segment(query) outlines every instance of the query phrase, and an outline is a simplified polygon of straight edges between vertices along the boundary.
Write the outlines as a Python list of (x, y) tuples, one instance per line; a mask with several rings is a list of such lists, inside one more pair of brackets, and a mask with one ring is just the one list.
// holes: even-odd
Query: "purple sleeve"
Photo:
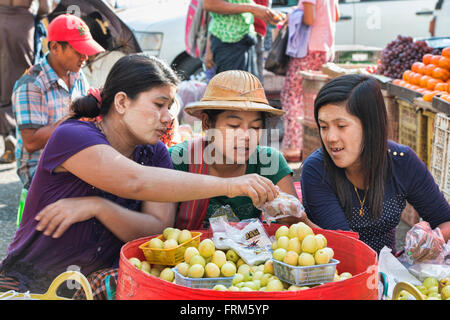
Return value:
[(340, 204), (336, 194), (333, 190), (328, 177), (325, 173), (325, 169), (323, 163), (323, 159), (320, 155), (320, 149), (312, 153), (305, 161), (302, 167), (301, 178), (302, 199), (305, 210), (309, 219), (320, 227), (325, 229), (336, 230), (350, 230), (350, 226), (348, 222), (343, 209)]
[(159, 141), (157, 145), (155, 147), (155, 157), (154, 162), (156, 167), (160, 167), (164, 168), (173, 169), (173, 166), (169, 152), (167, 148), (163, 142)]
[(101, 144), (109, 144), (104, 135), (97, 129), (93, 123), (76, 120), (67, 120), (57, 127), (51, 136), (45, 147), (41, 156), (41, 159), (44, 170), (52, 173), (54, 169), (59, 166), (75, 154), (82, 150), (94, 145)]

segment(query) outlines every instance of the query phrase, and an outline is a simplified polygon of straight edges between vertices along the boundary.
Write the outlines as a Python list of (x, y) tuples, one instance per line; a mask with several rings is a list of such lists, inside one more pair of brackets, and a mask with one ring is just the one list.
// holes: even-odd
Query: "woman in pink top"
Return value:
[(303, 70), (320, 70), (322, 65), (334, 59), (334, 49), (335, 27), (338, 16), (338, 0), (299, 0), (298, 6), (304, 12), (302, 23), (311, 26), (310, 36), (308, 46), (308, 54), (303, 58), (291, 58), (281, 94), (281, 100), (282, 106), (286, 113), (284, 116), (284, 134), (282, 144), (282, 152), (287, 161), (299, 162), (301, 158), (302, 142), (302, 127), (298, 120), (299, 116), (303, 115), (303, 99), (302, 78), (298, 71)]

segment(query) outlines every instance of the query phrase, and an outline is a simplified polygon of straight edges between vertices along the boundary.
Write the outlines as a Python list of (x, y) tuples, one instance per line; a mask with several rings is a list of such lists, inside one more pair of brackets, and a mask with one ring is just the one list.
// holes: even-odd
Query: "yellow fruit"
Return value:
[(242, 259), (240, 257), (236, 264), (237, 269), (238, 268), (242, 265), (245, 264), (245, 261)]
[(175, 229), (171, 227), (168, 227), (164, 229), (162, 234), (163, 234), (164, 239), (166, 240), (168, 239), (168, 235)]
[(290, 285), (287, 290), (290, 291), (298, 291), (302, 290), (301, 287), (299, 287), (295, 285)]
[(240, 291), (255, 291), (251, 289), (251, 288), (243, 286), (243, 287), (240, 288)]
[(297, 237), (298, 231), (298, 225), (296, 224), (292, 224), (289, 228), (288, 237), (291, 238)]
[(169, 239), (165, 241), (164, 242), (163, 249), (170, 249), (174, 248), (178, 246), (178, 243), (176, 239), (170, 238), (172, 239)]
[(272, 255), (274, 259), (279, 261), (283, 261), (284, 257), (285, 256), (287, 252), (286, 250), (282, 248), (279, 248), (275, 250)]
[(268, 260), (264, 263), (264, 267), (263, 272), (266, 274), (272, 274), (272, 275), (274, 274), (273, 261), (269, 259), (270, 260)]
[(150, 248), (162, 249), (164, 244), (164, 243), (161, 239), (157, 238), (153, 238), (149, 241), (148, 246)]
[(276, 250), (278, 247), (277, 240), (273, 241), (275, 242), (272, 242), (271, 248), (272, 250)]
[(262, 285), (260, 286), (265, 287), (270, 280), (272, 275), (273, 274), (265, 273), (261, 279), (260, 278), (261, 284)]
[(138, 258), (134, 257), (128, 259), (130, 263), (134, 266), (139, 269), (141, 269), (141, 262)]
[(181, 231), (182, 230), (180, 230), (176, 228), (173, 228), (167, 232), (167, 237), (165, 237), (166, 241), (170, 239), (176, 240), (178, 242), (177, 240), (179, 235)]
[(239, 260), (240, 257), (239, 256), (233, 249), (229, 249), (226, 254), (226, 259), (229, 261), (231, 261), (235, 263)]
[(211, 262), (215, 264), (220, 268), (224, 265), (227, 260), (226, 258), (226, 254), (222, 251), (218, 250), (216, 251), (215, 251), (212, 257)]
[(221, 268), (221, 274), (225, 277), (231, 277), (235, 275), (236, 273), (236, 267), (233, 263), (229, 262), (226, 262)]
[(288, 227), (283, 225), (284, 226), (279, 227), (276, 232), (275, 234), (275, 238), (277, 239), (281, 237), (282, 236), (288, 236), (289, 232), (289, 228)]
[(312, 229), (309, 226), (302, 222), (297, 223), (298, 226), (297, 231), (298, 232), (297, 236), (299, 240), (299, 241), (303, 241), (304, 238), (308, 235), (314, 235), (314, 233)]
[(257, 271), (253, 273), (252, 279), (253, 281), (256, 280), (261, 280), (262, 276), (263, 278), (264, 272), (262, 271)]
[(149, 262), (147, 261), (142, 261), (141, 264), (141, 270), (147, 273), (150, 273), (151, 269), (151, 266)]
[(334, 256), (334, 251), (333, 249), (329, 247), (326, 247), (322, 249), (326, 251), (330, 258), (330, 261)]
[(240, 291), (240, 289), (238, 287), (234, 286), (230, 286), (228, 289), (228, 291)]
[(190, 231), (185, 229), (178, 234), (178, 236), (177, 240), (179, 244), (181, 244), (188, 241), (192, 239), (192, 235)]
[(324, 249), (320, 249), (316, 251), (314, 255), (315, 263), (318, 264), (326, 264), (329, 262), (330, 258), (329, 254)]
[(244, 275), (239, 273), (237, 273), (235, 277), (233, 279), (232, 284), (235, 285), (239, 283), (244, 281)]
[(325, 247), (325, 241), (323, 236), (320, 235), (316, 235), (314, 236), (317, 244), (317, 250), (321, 249)]
[(205, 258), (211, 257), (214, 253), (215, 251), (215, 247), (214, 242), (210, 239), (203, 239), (198, 246), (198, 250), (201, 256), (202, 256)]
[(220, 284), (216, 285), (213, 287), (213, 290), (222, 291), (226, 291), (228, 290), (224, 285)]
[(206, 262), (204, 258), (200, 255), (196, 255), (194, 256), (190, 259), (190, 263), (189, 263), (190, 265), (199, 264), (203, 266), (203, 268), (206, 264)]
[(339, 275), (340, 280), (343, 280), (348, 279), (352, 277), (352, 274), (348, 272), (344, 272)]
[(311, 253), (313, 254), (318, 248), (317, 242), (314, 236), (312, 235), (308, 235), (303, 239), (302, 244), (302, 252)]
[(220, 272), (221, 272), (219, 267), (214, 263), (210, 262), (205, 267), (205, 271), (206, 277), (211, 278), (216, 278), (220, 276)]
[(286, 236), (280, 236), (282, 237), (278, 238), (277, 243), (277, 249), (280, 248), (284, 248), (282, 249), (288, 250), (289, 238)]
[(273, 279), (269, 281), (266, 286), (266, 290), (267, 292), (272, 291), (283, 291), (284, 289), (283, 283), (279, 280), (277, 279)]
[(319, 238), (321, 238), (323, 241), (323, 245), (319, 248), (323, 248), (327, 247), (327, 241), (326, 237), (322, 234), (317, 234), (316, 236), (315, 234), (316, 240)]
[(168, 267), (164, 269), (161, 272), (159, 277), (162, 279), (170, 282), (174, 280), (174, 273), (172, 269)]
[(251, 267), (245, 263), (238, 268), (237, 273), (244, 275), (244, 281), (249, 281), (251, 277)]
[(150, 274), (156, 277), (159, 277), (160, 275), (161, 270), (160, 270), (157, 268), (152, 268), (150, 272)]
[(294, 266), (297, 266), (298, 261), (298, 257), (299, 257), (297, 253), (293, 251), (288, 251), (285, 256), (283, 260), (284, 263)]
[(440, 293), (443, 300), (447, 300), (450, 296), (450, 285), (447, 285), (442, 288)]
[(315, 260), (312, 254), (306, 252), (302, 252), (299, 256), (298, 261), (298, 265), (301, 266), (310, 266), (315, 265)]
[(195, 278), (202, 278), (204, 274), (204, 267), (200, 264), (193, 264), (195, 265), (191, 265), (188, 271), (188, 277)]
[(185, 262), (189, 264), (190, 262), (190, 260), (193, 256), (198, 255), (200, 254), (197, 248), (193, 247), (187, 247), (184, 253), (184, 258)]
[(187, 277), (189, 268), (189, 264), (186, 263), (186, 262), (182, 262), (176, 265), (177, 272), (181, 274), (182, 276)]
[(301, 244), (298, 239), (297, 237), (294, 237), (289, 240), (288, 245), (287, 251), (293, 251), (300, 255), (301, 252)]

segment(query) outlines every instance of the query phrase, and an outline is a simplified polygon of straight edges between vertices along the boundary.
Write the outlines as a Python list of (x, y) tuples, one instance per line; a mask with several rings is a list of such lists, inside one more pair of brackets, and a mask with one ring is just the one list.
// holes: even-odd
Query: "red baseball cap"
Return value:
[(79, 53), (89, 56), (105, 51), (105, 49), (93, 39), (87, 24), (81, 19), (74, 15), (68, 14), (61, 14), (51, 21), (48, 27), (48, 41), (63, 41), (67, 42)]

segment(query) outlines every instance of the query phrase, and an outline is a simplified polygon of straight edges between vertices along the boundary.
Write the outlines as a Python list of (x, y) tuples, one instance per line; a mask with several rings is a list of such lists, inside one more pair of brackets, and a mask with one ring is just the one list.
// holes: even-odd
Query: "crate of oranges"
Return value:
[(435, 95), (444, 96), (446, 100), (450, 92), (450, 47), (448, 47), (443, 49), (441, 55), (425, 54), (422, 59), (422, 61), (417, 61), (413, 63), (410, 70), (403, 71), (402, 79), (397, 79), (392, 82), (395, 84), (413, 90), (422, 94), (424, 102), (425, 101), (431, 102)]
[(148, 262), (152, 264), (157, 264), (161, 265), (174, 266), (183, 261), (186, 248), (191, 247), (198, 247), (200, 242), (201, 232), (192, 232), (188, 230), (180, 230), (176, 228), (167, 227), (169, 228), (164, 229), (163, 234), (153, 238), (139, 246)]

